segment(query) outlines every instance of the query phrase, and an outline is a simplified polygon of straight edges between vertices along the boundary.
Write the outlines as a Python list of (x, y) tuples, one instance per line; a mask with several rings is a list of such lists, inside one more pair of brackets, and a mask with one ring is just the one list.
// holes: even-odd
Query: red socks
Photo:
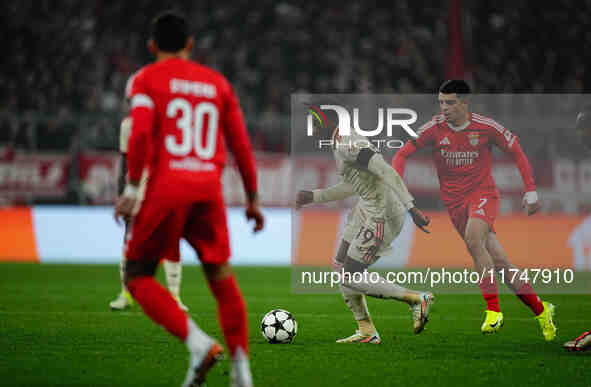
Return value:
[(164, 288), (152, 277), (148, 276), (144, 276), (132, 280), (126, 285), (129, 291), (144, 311), (153, 321), (162, 326), (172, 334), (177, 337), (184, 342), (188, 334), (187, 315), (178, 307), (177, 303), (168, 291)]
[(248, 354), (248, 323), (245, 303), (240, 290), (234, 276), (230, 276), (220, 280), (208, 283), (217, 301), (218, 307), (218, 315), (228, 348), (232, 357), (238, 348), (242, 348), (245, 354)]
[[(184, 342), (188, 334), (187, 316), (179, 307), (168, 291), (161, 286), (153, 277), (145, 276), (134, 279), (127, 284), (127, 288), (144, 311), (152, 320), (161, 325)], [(218, 315), (225, 338), (232, 356), (238, 348), (242, 348), (245, 354), (248, 354), (248, 324), (245, 303), (235, 278), (231, 276), (209, 284), (218, 304)]]
[(498, 288), (495, 276), (490, 276), (483, 277), (479, 285), (480, 288), (487, 305), (486, 309), (491, 311), (500, 312), (499, 300), (498, 295)]
[[(498, 293), (498, 289), (495, 277), (488, 276), (483, 278), (479, 286), (487, 305), (487, 310), (500, 312)], [(544, 307), (541, 301), (529, 283), (524, 283), (516, 292), (517, 297), (526, 305), (531, 309), (536, 316), (543, 312)]]
[(536, 316), (543, 312), (544, 308), (542, 302), (533, 289), (529, 283), (525, 283), (517, 290), (516, 294), (519, 299), (531, 309)]

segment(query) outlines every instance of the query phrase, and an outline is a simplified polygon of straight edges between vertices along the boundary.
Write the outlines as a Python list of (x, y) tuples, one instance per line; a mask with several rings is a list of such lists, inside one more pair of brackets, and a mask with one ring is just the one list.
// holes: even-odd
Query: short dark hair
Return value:
[(185, 18), (172, 11), (166, 11), (155, 17), (152, 22), (152, 26), (151, 37), (160, 50), (167, 52), (177, 52), (185, 47), (189, 34), (189, 29)]
[(452, 80), (447, 80), (439, 87), (439, 92), (445, 94), (452, 94), (454, 93), (458, 95), (458, 97), (462, 95), (467, 95), (471, 93), (470, 87), (466, 81), (462, 80), (450, 79)]

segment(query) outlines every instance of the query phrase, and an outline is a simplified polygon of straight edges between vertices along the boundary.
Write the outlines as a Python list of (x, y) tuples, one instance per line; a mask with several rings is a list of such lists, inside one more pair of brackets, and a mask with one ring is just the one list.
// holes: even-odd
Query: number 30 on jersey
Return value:
[[(167, 106), (166, 113), (167, 117), (171, 118), (175, 118), (180, 110), (180, 116), (176, 122), (177, 128), (182, 132), (181, 140), (179, 143), (175, 135), (167, 135), (165, 139), (165, 146), (168, 152), (175, 156), (187, 156), (193, 149), (197, 156), (203, 160), (209, 160), (215, 155), (216, 147), (219, 113), (216, 105), (209, 102), (202, 102), (197, 104), (194, 109), (190, 103), (186, 99), (180, 98), (176, 98), (171, 100)], [(203, 135), (203, 126), (205, 115), (209, 115), (207, 130), (205, 139)]]

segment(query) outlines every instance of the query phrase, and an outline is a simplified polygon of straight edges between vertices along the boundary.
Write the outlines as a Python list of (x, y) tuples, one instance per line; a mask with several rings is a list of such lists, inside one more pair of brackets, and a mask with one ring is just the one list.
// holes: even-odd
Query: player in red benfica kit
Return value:
[[(130, 82), (131, 114), (131, 131), (127, 156), (128, 182), (115, 208), (115, 219), (131, 216), (125, 249), (125, 280), (127, 288), (149, 317), (186, 343), (190, 353), (190, 363), (184, 386), (202, 385), (208, 371), (221, 355), (222, 347), (203, 331), (178, 305), (172, 296), (153, 278), (156, 268), (167, 247), (185, 238), (196, 251), (218, 306), (218, 315), (232, 360), (231, 386), (253, 386), (248, 357), (247, 313), (244, 300), (228, 263), (230, 254), (225, 205), (222, 196), (221, 177), (226, 158), (224, 140), (230, 146), (237, 162), (248, 198), (246, 217), (255, 220), (254, 232), (263, 229), (264, 220), (258, 206), (255, 163), (239, 103), (229, 83), (221, 74), (188, 59), (193, 45), (185, 19), (173, 13), (165, 13), (154, 19), (149, 47), (156, 57), (155, 62), (142, 68)], [(149, 173), (144, 197), (140, 205), (136, 207), (138, 186), (144, 169)]]
[[(441, 112), (419, 129), (419, 138), (406, 143), (395, 155), (392, 164), (400, 176), (404, 176), (406, 159), (418, 150), (430, 146), (438, 174), (442, 200), (457, 231), (463, 239), (479, 273), (486, 273), (479, 285), (487, 306), (485, 320), (481, 327), (482, 333), (496, 333), (503, 325), (504, 319), (499, 306), (497, 281), (491, 270), (502, 270), (514, 273), (517, 269), (508, 259), (496, 236), (494, 224), (499, 208), (500, 195), (491, 173), (492, 155), (492, 145), (497, 146), (514, 159), (526, 187), (523, 202), (529, 216), (535, 214), (540, 207), (530, 165), (522, 150), (517, 137), (494, 120), (478, 114), (469, 112), (467, 96), (470, 92), (468, 84), (462, 80), (448, 80), (440, 87), (438, 96)], [(554, 305), (541, 301), (529, 283), (511, 275), (513, 282), (507, 284), (524, 303), (531, 308), (539, 323), (544, 337), (548, 341), (554, 340), (557, 331), (552, 319)]]
[[(576, 121), (576, 131), (579, 138), (584, 145), (591, 151), (591, 105), (587, 105), (578, 115)], [(573, 340), (564, 343), (564, 347), (569, 351), (591, 351), (591, 330), (584, 332), (579, 336)]]

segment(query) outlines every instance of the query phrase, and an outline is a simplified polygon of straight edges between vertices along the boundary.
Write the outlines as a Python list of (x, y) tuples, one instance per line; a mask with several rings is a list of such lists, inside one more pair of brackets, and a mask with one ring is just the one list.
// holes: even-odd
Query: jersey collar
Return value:
[(447, 122), (447, 126), (454, 131), (457, 132), (461, 131), (465, 129), (469, 126), (471, 122), (472, 115), (470, 112), (468, 120), (463, 124), (459, 126), (455, 126)]

